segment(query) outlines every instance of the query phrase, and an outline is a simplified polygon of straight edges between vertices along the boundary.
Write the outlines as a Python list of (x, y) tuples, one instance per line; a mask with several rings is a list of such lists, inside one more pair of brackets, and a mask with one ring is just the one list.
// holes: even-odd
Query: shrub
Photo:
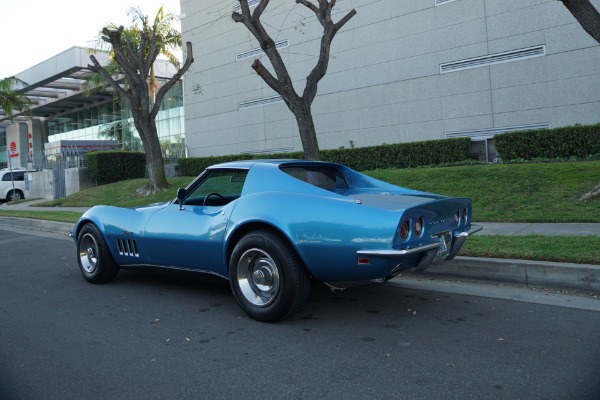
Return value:
[(145, 154), (141, 152), (113, 151), (97, 151), (86, 154), (86, 161), (89, 173), (98, 183), (109, 183), (131, 179), (142, 178), (145, 176)]
[(563, 127), (559, 128), (512, 132), (496, 135), (494, 139), (498, 153), (504, 161), (521, 159), (526, 161), (538, 159), (585, 159), (596, 154), (600, 154), (600, 124), (595, 125)]
[[(366, 170), (397, 168), (404, 168), (464, 162), (469, 159), (470, 139), (466, 138), (435, 140), (430, 141), (382, 145), (359, 148), (327, 150), (321, 150), (321, 159), (325, 161), (334, 162), (346, 165), (353, 169), (361, 171)], [(207, 157), (199, 158), (187, 158), (179, 160), (179, 170), (182, 176), (194, 176), (210, 165), (231, 161), (259, 159), (303, 159), (303, 152), (295, 152), (291, 153), (263, 154), (257, 155), (245, 154)]]

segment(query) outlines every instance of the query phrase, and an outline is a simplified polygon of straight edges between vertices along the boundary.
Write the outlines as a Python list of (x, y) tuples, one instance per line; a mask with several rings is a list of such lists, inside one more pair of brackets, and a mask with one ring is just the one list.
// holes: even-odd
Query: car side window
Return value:
[(282, 166), (281, 170), (289, 175), (305, 182), (326, 190), (333, 191), (345, 191), (349, 189), (347, 181), (341, 172), (336, 168), (328, 166)]
[[(12, 174), (12, 179), (14, 179), (14, 181), (24, 181), (24, 172), (19, 172), (13, 171)], [(7, 172), (3, 175), (2, 180), (3, 181), (11, 181), (11, 173), (9, 172)]]
[(184, 202), (185, 205), (195, 205), (222, 206), (240, 197), (247, 174), (247, 170), (217, 170), (209, 172), (208, 176), (204, 178), (201, 182), (190, 190)]

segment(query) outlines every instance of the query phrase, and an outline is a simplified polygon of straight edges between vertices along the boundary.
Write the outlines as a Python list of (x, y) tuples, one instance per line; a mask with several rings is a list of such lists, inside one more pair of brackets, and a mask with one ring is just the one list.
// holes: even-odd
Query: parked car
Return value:
[(481, 228), (471, 224), (471, 199), (454, 198), (402, 188), (364, 175), (339, 164), (299, 160), (261, 160), (225, 163), (209, 167), (184, 189), (178, 189), (177, 198), (169, 202), (134, 208), (96, 206), (85, 213), (72, 229), (72, 236), (76, 243), (78, 264), (85, 279), (95, 284), (113, 280), (121, 267), (135, 268), (149, 266), (208, 273), (229, 279), (233, 294), (244, 311), (256, 320), (275, 321), (298, 311), (308, 296), (311, 285), (315, 282), (330, 283), (353, 281), (383, 282), (406, 270), (427, 268), (430, 264), (455, 257), (468, 236)]
[(12, 171), (8, 168), (0, 169), (0, 202), (16, 201), (17, 200), (24, 199), (25, 187), (24, 183), (25, 179), (26, 170), (22, 168), (13, 168)]

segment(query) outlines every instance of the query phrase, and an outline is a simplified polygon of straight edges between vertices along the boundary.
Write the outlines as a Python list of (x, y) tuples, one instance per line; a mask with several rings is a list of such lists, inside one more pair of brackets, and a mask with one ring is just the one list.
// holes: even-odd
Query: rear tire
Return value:
[(271, 322), (279, 320), (299, 311), (308, 297), (310, 289), (310, 279), (303, 265), (292, 246), (284, 239), (275, 233), (267, 230), (259, 230), (250, 233), (243, 237), (237, 244), (232, 253), (229, 264), (229, 274), (232, 291), (241, 308), (251, 317), (260, 321)]
[(77, 250), (78, 264), (83, 276), (88, 282), (95, 283), (103, 283), (113, 281), (120, 270), (114, 260), (99, 229), (93, 223), (88, 223), (79, 232), (77, 243)]

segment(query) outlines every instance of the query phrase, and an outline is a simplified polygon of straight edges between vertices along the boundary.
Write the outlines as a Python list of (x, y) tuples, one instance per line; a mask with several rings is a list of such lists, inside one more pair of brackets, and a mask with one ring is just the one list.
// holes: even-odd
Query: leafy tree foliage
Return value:
[(14, 111), (28, 113), (30, 113), (31, 107), (31, 100), (18, 90), (14, 90), (19, 86), (27, 86), (27, 83), (13, 76), (0, 80), (0, 107), (4, 112), (11, 123), (14, 119)]

